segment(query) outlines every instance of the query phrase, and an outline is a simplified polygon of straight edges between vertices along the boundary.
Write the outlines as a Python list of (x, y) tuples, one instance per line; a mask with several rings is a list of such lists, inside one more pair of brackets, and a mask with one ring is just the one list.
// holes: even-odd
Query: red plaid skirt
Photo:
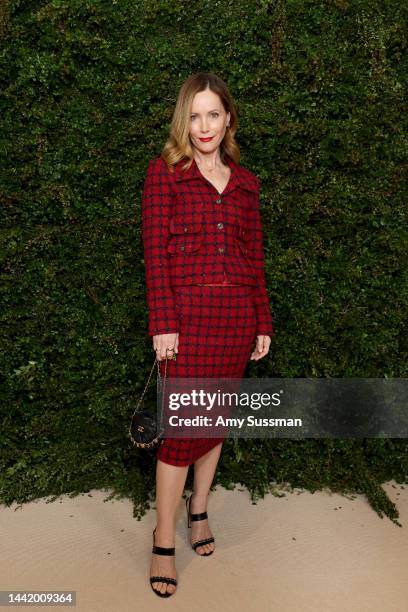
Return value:
[[(179, 342), (177, 360), (167, 359), (167, 378), (175, 377), (182, 378), (242, 378), (251, 355), (256, 337), (256, 313), (253, 301), (253, 287), (232, 285), (215, 286), (192, 285), (173, 287), (173, 291), (180, 322)], [(223, 442), (226, 438), (164, 438), (158, 446), (156, 457), (166, 463), (178, 466), (189, 466), (214, 447)], [(160, 372), (164, 376), (165, 359), (160, 362)]]

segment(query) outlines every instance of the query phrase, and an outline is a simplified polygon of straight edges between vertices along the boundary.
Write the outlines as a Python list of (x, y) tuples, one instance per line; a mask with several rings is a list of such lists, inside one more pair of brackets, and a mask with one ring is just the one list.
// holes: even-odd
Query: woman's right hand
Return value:
[[(179, 332), (173, 333), (161, 334), (153, 336), (153, 348), (156, 353), (156, 359), (160, 361), (166, 359), (166, 355), (168, 359), (175, 359), (175, 356), (178, 352), (178, 344)], [(175, 350), (166, 350), (169, 348), (173, 349)]]

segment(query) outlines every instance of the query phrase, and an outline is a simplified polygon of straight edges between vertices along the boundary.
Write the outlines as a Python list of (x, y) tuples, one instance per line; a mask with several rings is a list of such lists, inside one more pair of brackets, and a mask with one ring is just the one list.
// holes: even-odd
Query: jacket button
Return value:
[(181, 246), (180, 249), (182, 251), (186, 250), (185, 249), (185, 246)]
[(218, 198), (216, 201), (217, 204), (221, 204), (222, 201), (221, 198)]
[(188, 231), (188, 226), (184, 226), (184, 232)]
[(221, 230), (222, 228), (223, 230), (223, 223), (218, 223), (217, 226), (217, 228)]
[(225, 252), (224, 251), (224, 248), (222, 247), (221, 247), (217, 250), (221, 253)]

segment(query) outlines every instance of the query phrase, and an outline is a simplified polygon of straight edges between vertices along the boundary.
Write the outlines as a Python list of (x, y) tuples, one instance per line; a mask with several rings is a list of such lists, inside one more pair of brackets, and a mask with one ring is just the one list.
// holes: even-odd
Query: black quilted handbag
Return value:
[(128, 436), (135, 447), (140, 448), (145, 448), (150, 449), (157, 445), (164, 432), (163, 428), (158, 428), (157, 419), (156, 414), (150, 413), (146, 410), (141, 410), (142, 402), (151, 377), (154, 369), (157, 364), (157, 388), (158, 394), (162, 394), (162, 411), (164, 406), (164, 389), (167, 370), (167, 358), (166, 358), (164, 378), (160, 373), (160, 361), (156, 359), (152, 367), (146, 384), (142, 394), (140, 397), (133, 415), (131, 421), (128, 432)]

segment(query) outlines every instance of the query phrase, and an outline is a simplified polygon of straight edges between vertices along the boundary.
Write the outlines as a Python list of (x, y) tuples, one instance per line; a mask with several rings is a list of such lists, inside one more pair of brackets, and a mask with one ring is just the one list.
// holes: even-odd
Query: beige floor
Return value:
[(147, 577), (156, 511), (150, 510), (141, 522), (132, 518), (132, 502), (125, 500), (104, 502), (109, 493), (97, 491), (74, 498), (62, 497), (52, 503), (40, 500), (20, 506), (0, 507), (2, 528), (0, 577), (2, 590), (76, 590), (76, 610), (91, 612), (115, 612), (169, 610), (190, 611), (249, 612), (408, 612), (408, 487), (391, 482), (383, 486), (399, 509), (402, 529), (386, 518), (381, 519), (369, 506), (364, 496), (357, 496), (355, 500), (324, 492), (294, 491), (281, 498), (271, 495), (252, 506), (248, 493), (239, 488), (230, 492), (219, 487), (211, 493), (208, 510), (217, 548), (213, 556), (200, 558), (187, 546), (184, 501), (180, 501), (176, 539), (176, 560), (179, 582), (177, 593), (168, 599), (159, 598), (152, 592)]

